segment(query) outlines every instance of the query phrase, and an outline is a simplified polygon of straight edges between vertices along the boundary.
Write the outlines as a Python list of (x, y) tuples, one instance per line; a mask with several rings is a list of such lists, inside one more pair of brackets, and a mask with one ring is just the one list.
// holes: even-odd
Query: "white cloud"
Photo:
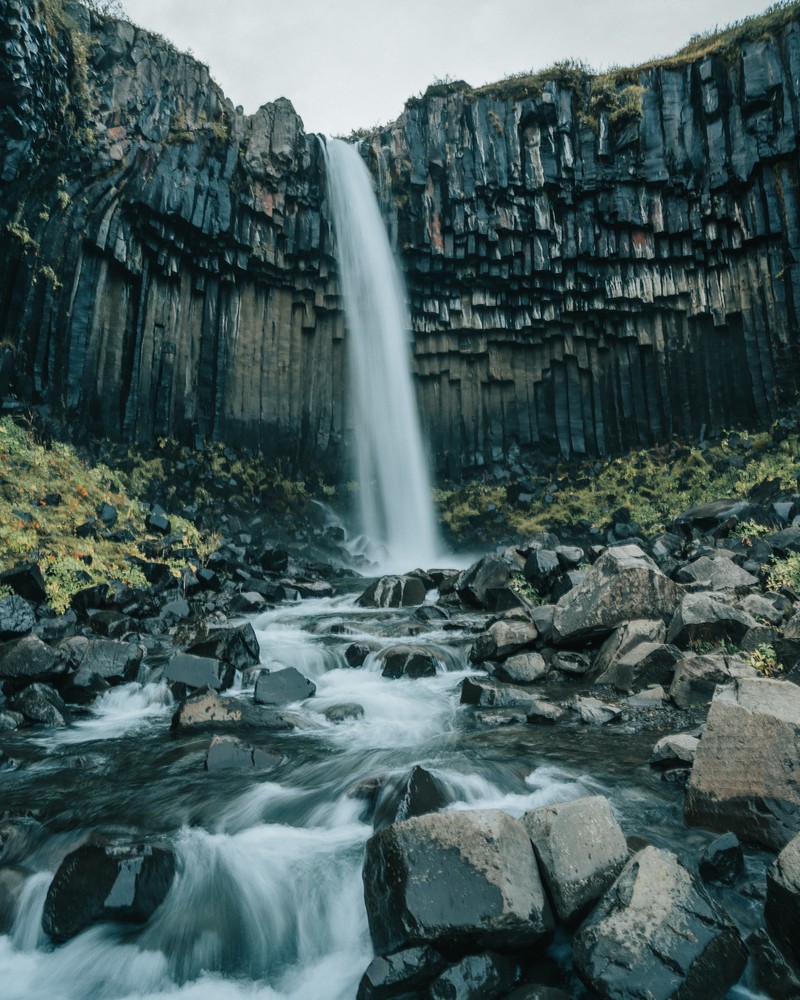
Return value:
[(677, 50), (694, 34), (764, 10), (764, 0), (559, 0), (393, 0), (122, 0), (132, 21), (167, 36), (179, 49), (190, 49), (207, 64), (229, 98), (249, 112), (281, 95), (290, 98), (308, 130), (335, 134), (397, 118), (407, 98), (420, 92), (437, 77), (463, 78), (475, 86), (496, 80), (512, 72), (539, 69), (565, 58), (582, 59), (597, 69), (634, 63)]

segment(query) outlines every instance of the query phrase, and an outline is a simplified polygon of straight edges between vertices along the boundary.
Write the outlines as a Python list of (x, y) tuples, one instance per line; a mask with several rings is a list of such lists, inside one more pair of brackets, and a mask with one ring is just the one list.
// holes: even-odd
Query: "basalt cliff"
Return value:
[[(391, 125), (367, 135), (362, 145), (408, 285), (417, 390), (431, 457), (452, 476), (526, 449), (572, 457), (603, 454), (737, 425), (764, 426), (796, 399), (800, 370), (800, 217), (798, 199), (800, 112), (800, 8), (799, 4), (746, 41), (599, 79), (569, 67), (476, 90), (457, 83), (433, 86)], [(46, 402), (71, 428), (131, 441), (219, 439), (306, 467), (344, 471), (352, 432), (348, 406), (346, 341), (321, 146), (284, 98), (246, 115), (223, 96), (204, 66), (150, 33), (60, 0), (0, 0), (0, 357), (0, 394)]]

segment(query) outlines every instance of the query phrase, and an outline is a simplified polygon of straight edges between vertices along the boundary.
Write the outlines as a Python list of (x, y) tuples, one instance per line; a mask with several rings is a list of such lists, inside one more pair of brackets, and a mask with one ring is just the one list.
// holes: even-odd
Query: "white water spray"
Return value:
[(432, 497), (410, 371), (406, 312), (401, 278), (391, 250), (372, 187), (370, 174), (356, 148), (339, 140), (326, 141), (329, 192), (348, 335), (351, 378), (354, 401), (361, 526), (370, 539), (383, 541), (388, 554), (381, 561), (383, 571), (404, 571), (418, 566), (431, 567), (439, 552)]

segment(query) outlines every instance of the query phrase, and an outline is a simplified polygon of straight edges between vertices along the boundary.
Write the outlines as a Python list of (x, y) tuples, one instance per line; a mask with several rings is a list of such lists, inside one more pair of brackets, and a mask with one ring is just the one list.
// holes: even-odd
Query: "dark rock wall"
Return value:
[(40, 0), (0, 0), (0, 24), (17, 57), (1, 65), (3, 183), (0, 189), (0, 264), (6, 276), (0, 291), (0, 336), (15, 346), (20, 392), (49, 399), (76, 428), (149, 443), (161, 436), (216, 438), (286, 457), (293, 465), (336, 464), (344, 429), (343, 325), (333, 260), (323, 245), (331, 239), (321, 214), (323, 173), (318, 140), (306, 136), (290, 102), (281, 99), (248, 117), (226, 100), (203, 65), (125, 22), (101, 19), (75, 4), (66, 8), (85, 31), (75, 40)]
[[(422, 418), (436, 464), (454, 474), (490, 462), (517, 446), (572, 456), (603, 453), (737, 424), (765, 425), (795, 398), (798, 380), (798, 126), (800, 122), (800, 23), (791, 23), (776, 37), (746, 45), (733, 59), (715, 55), (683, 67), (643, 70), (640, 120), (614, 126), (605, 112), (593, 123), (582, 114), (588, 95), (553, 83), (536, 96), (475, 95), (464, 90), (411, 102), (399, 121), (364, 145), (389, 227), (407, 272)], [(18, 392), (50, 401), (73, 426), (131, 440), (217, 438), (286, 458), (296, 466), (345, 471), (349, 436), (343, 323), (324, 190), (324, 166), (317, 138), (307, 137), (289, 101), (279, 100), (248, 117), (230, 105), (199, 63), (143, 31), (68, 6), (83, 33), (68, 30), (57, 0), (0, 0), (0, 269), (0, 336), (14, 352)]]
[(383, 177), (384, 210), (405, 261), (412, 310), (422, 406), (438, 452), (456, 472), (462, 462), (480, 464), (507, 450), (511, 442), (574, 456), (616, 451), (735, 424), (768, 424), (796, 394), (799, 374), (798, 129), (800, 122), (800, 24), (792, 23), (775, 39), (748, 44), (731, 60), (716, 54), (680, 68), (652, 68), (641, 72), (641, 119), (615, 128), (604, 112), (595, 125), (581, 117), (582, 94), (550, 83), (538, 98), (509, 99), (458, 92), (413, 102), (396, 125), (371, 141), (371, 159)]

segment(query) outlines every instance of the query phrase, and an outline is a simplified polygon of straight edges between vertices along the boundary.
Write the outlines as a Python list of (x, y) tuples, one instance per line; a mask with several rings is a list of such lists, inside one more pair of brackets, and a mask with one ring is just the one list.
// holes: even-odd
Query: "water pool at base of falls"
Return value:
[[(372, 955), (361, 883), (364, 846), (373, 831), (368, 807), (357, 789), (375, 776), (392, 779), (421, 764), (446, 788), (451, 808), (500, 808), (516, 816), (533, 807), (590, 794), (607, 795), (625, 832), (692, 859), (712, 836), (683, 825), (683, 790), (662, 781), (647, 764), (652, 745), (664, 731), (628, 732), (567, 722), (554, 727), (478, 725), (472, 710), (459, 705), (459, 682), (474, 671), (467, 658), (474, 635), (468, 628), (449, 630), (415, 620), (412, 609), (367, 611), (347, 597), (285, 605), (253, 619), (265, 668), (294, 666), (316, 683), (316, 696), (288, 708), (296, 724), (292, 732), (249, 731), (235, 735), (282, 758), (269, 773), (204, 770), (211, 732), (176, 735), (170, 731), (173, 700), (164, 684), (130, 684), (110, 691), (69, 728), (11, 734), (4, 740), (3, 811), (14, 816), (29, 812), (47, 828), (16, 866), (22, 882), (9, 932), (0, 938), (0, 995), (6, 1000), (125, 1000), (174, 997), (183, 1000), (352, 1000)], [(41, 931), (42, 908), (52, 876), (64, 856), (93, 835), (129, 842), (167, 842), (177, 854), (177, 876), (164, 902), (144, 926), (102, 923), (55, 947)], [(438, 672), (432, 677), (392, 680), (382, 677), (379, 649), (400, 642), (422, 644), (437, 654)], [(758, 924), (758, 900), (749, 907), (732, 894), (724, 900), (745, 930)], [(363, 706), (364, 715), (335, 725), (322, 714), (333, 705), (354, 702)], [(367, 642), (374, 650), (360, 669), (345, 667), (344, 651), (351, 642)], [(548, 960), (554, 967), (567, 959), (554, 945)], [(252, 687), (243, 686), (231, 696), (252, 699)], [(730, 997), (756, 997), (739, 986)]]

